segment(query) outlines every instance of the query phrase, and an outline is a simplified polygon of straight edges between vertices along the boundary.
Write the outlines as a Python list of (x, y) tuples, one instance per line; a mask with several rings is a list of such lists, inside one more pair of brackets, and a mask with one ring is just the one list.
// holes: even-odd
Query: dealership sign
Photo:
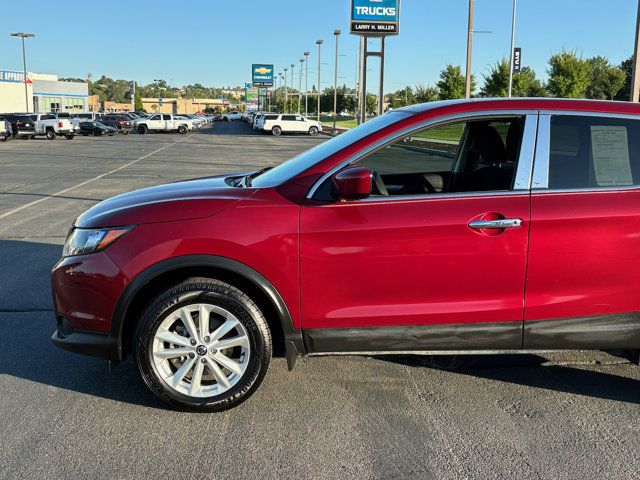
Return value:
[[(6, 71), (0, 70), (0, 81), (4, 82), (19, 83), (25, 83), (25, 76), (24, 72)], [(33, 82), (27, 77), (27, 81), (26, 83), (30, 84)]]
[(352, 0), (351, 5), (351, 33), (355, 34), (379, 36), (382, 35), (395, 35), (399, 33), (399, 18), (400, 0)]
[(273, 81), (274, 76), (273, 73), (274, 70), (273, 65), (265, 64), (252, 64), (252, 85), (255, 87), (272, 87), (274, 82)]
[(521, 48), (514, 48), (513, 57), (513, 73), (520, 73), (521, 71)]

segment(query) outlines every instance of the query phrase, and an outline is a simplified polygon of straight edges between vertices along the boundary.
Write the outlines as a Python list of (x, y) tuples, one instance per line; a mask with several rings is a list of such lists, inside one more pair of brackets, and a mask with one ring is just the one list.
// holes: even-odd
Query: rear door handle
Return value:
[(471, 221), (468, 225), (470, 228), (478, 230), (493, 229), (503, 229), (520, 227), (522, 224), (522, 219), (497, 219), (495, 220), (479, 220)]

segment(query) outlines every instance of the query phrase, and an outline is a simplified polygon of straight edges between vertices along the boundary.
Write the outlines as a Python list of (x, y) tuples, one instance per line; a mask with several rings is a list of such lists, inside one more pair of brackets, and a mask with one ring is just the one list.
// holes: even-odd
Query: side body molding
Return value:
[(114, 364), (123, 359), (123, 335), (125, 317), (133, 299), (142, 288), (154, 279), (163, 274), (179, 268), (198, 267), (207, 267), (221, 269), (238, 275), (251, 282), (266, 294), (272, 303), (276, 310), (284, 332), (286, 353), (289, 369), (293, 368), (297, 355), (305, 353), (301, 330), (295, 329), (291, 315), (282, 297), (271, 283), (262, 275), (247, 265), (226, 257), (210, 255), (187, 255), (170, 258), (155, 264), (143, 271), (130, 282), (121, 296), (117, 304), (113, 315), (109, 337), (109, 361)]

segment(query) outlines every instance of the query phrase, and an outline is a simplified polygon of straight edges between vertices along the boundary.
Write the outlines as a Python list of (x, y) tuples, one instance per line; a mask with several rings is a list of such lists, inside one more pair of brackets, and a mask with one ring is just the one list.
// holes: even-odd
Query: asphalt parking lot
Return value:
[(27, 141), (18, 140), (0, 144), (0, 442), (0, 478), (263, 478), (490, 479), (637, 478), (640, 470), (640, 368), (615, 355), (598, 352), (474, 358), (475, 365), (454, 371), (436, 367), (424, 357), (322, 357), (299, 360), (294, 372), (288, 372), (283, 358), (275, 359), (263, 385), (252, 398), (234, 410), (218, 414), (190, 414), (167, 411), (140, 382), (134, 364), (126, 361), (108, 373), (106, 362), (57, 350), (48, 340), (54, 327), (48, 272), (59, 256), (67, 231), (77, 215), (104, 198), (136, 188), (230, 171), (247, 171), (280, 162), (326, 139), (322, 137), (255, 135), (245, 123), (219, 124), (188, 135), (165, 134)]

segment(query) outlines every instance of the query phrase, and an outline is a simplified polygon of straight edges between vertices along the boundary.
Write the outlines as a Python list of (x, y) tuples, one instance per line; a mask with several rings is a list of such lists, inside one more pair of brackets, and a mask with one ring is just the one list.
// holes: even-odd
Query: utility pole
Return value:
[(508, 97), (511, 99), (512, 95), (513, 77), (514, 63), (515, 35), (516, 21), (516, 12), (517, 0), (513, 0), (512, 28), (511, 38), (510, 63), (509, 61), (510, 69), (509, 74)]
[(320, 85), (321, 81), (321, 46), (324, 41), (320, 39), (315, 42), (318, 46), (318, 74), (317, 97), (317, 121), (320, 122), (320, 113), (321, 93), (321, 89)]
[(336, 48), (335, 53), (334, 90), (334, 97), (333, 120), (333, 128), (334, 134), (336, 129), (337, 111), (337, 92), (338, 70), (339, 37), (342, 32), (338, 29), (334, 30)]
[(305, 76), (305, 117), (308, 117), (308, 94), (309, 90), (308, 83), (308, 60), (310, 52), (305, 50), (304, 54), (305, 58), (305, 67), (306, 71)]
[(290, 107), (291, 112), (289, 113), (293, 113), (293, 100), (294, 80), (294, 70), (295, 64), (291, 64), (291, 90), (291, 109)]
[(287, 85), (287, 74), (288, 68), (284, 68), (284, 86), (285, 90), (284, 93), (285, 97), (284, 108), (284, 112), (282, 113), (288, 113), (287, 110), (288, 104)]
[(35, 37), (35, 34), (19, 32), (9, 34), (12, 36), (21, 38), (22, 44), (23, 64), (24, 82), (26, 109), (26, 113), (29, 113), (29, 108), (28, 87), (27, 80), (28, 82), (27, 74), (26, 59), (25, 38), (31, 38)]
[(466, 75), (466, 88), (465, 92), (466, 98), (471, 98), (471, 76), (472, 54), (473, 33), (474, 11), (474, 0), (469, 0), (468, 30), (467, 43)]
[(640, 3), (638, 9), (636, 29), (636, 34), (632, 78), (631, 99), (632, 102), (638, 102), (640, 98)]
[(305, 60), (306, 59), (302, 58), (298, 61), (300, 61), (299, 85), (298, 100), (298, 114), (301, 114), (302, 91), (302, 81), (303, 73), (302, 68), (305, 61)]

